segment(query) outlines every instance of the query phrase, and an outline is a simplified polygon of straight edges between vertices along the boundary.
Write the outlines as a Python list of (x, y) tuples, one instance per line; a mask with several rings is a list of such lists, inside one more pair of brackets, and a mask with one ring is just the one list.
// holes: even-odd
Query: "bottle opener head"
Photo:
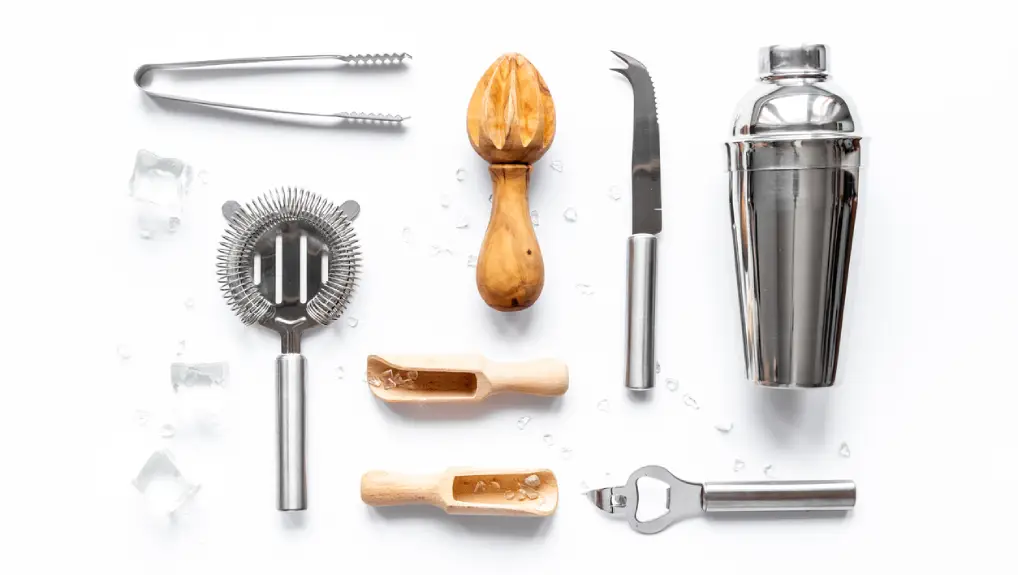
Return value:
[[(612, 516), (626, 518), (633, 529), (642, 534), (652, 534), (662, 531), (674, 522), (696, 516), (702, 513), (702, 485), (688, 482), (676, 477), (663, 467), (650, 464), (633, 472), (625, 485), (592, 490), (587, 492), (587, 496), (599, 509)], [(640, 490), (639, 481), (643, 477), (657, 480), (667, 485), (666, 498), (666, 512), (650, 520), (641, 520), (637, 512), (640, 505)]]

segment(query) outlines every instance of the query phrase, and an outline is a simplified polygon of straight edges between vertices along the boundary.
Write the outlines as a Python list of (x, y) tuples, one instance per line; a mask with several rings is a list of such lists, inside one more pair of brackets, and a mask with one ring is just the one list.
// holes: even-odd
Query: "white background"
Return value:
[[(4, 7), (2, 103), (6, 238), (5, 381), (1, 417), (0, 572), (71, 572), (90, 567), (111, 573), (317, 572), (534, 573), (657, 570), (697, 573), (854, 572), (864, 566), (1007, 568), (1015, 508), (1014, 349), (1016, 340), (1013, 131), (1015, 53), (1003, 8), (972, 1), (945, 10), (930, 3), (702, 2), (683, 7), (672, 3), (505, 3), (177, 2), (30, 4)], [(836, 389), (784, 395), (754, 388), (744, 381), (722, 144), (735, 104), (754, 79), (757, 49), (766, 43), (830, 43), (832, 77), (854, 98), (870, 150), (853, 256)], [(346, 322), (308, 334), (310, 509), (299, 522), (274, 510), (273, 367), (278, 341), (270, 331), (242, 326), (218, 295), (214, 264), (223, 200), (247, 200), (276, 186), (304, 186), (337, 201), (355, 198), (364, 210), (355, 225), (365, 251), (362, 281)], [(533, 308), (516, 314), (492, 312), (480, 301), (466, 257), (478, 249), (489, 211), (486, 166), (470, 147), (464, 131), (466, 103), (480, 74), (504, 51), (520, 51), (537, 65), (554, 95), (559, 128), (551, 151), (535, 167), (530, 194), (547, 269), (546, 290)], [(645, 537), (597, 512), (580, 494), (581, 484), (621, 483), (637, 466), (659, 463), (690, 479), (759, 479), (769, 463), (777, 478), (851, 478), (859, 484), (858, 508), (846, 518), (693, 520)], [(658, 324), (659, 385), (647, 402), (628, 399), (622, 386), (625, 238), (628, 234), (631, 92), (608, 49), (625, 51), (646, 63), (656, 82), (662, 138), (664, 232), (661, 236)], [(275, 74), (217, 82), (218, 94), (259, 103), (403, 113), (414, 116), (400, 133), (288, 125), (153, 103), (130, 80), (141, 63), (241, 56), (406, 51), (415, 56), (405, 72)], [(376, 401), (360, 379), (367, 353), (480, 352), (504, 361), (554, 355), (570, 363), (571, 388), (559, 401), (500, 398), (475, 407), (394, 409)], [(437, 471), (452, 465), (550, 466), (563, 486), (559, 511), (547, 521), (447, 517), (436, 509), (379, 512), (360, 503), (358, 481), (366, 470)], [(217, 434), (194, 434), (184, 425), (169, 442), (134, 421), (150, 390), (167, 390), (177, 340), (187, 339), (186, 360), (231, 362), (227, 405)], [(209, 175), (190, 197), (181, 233), (166, 241), (141, 241), (130, 217), (127, 183), (138, 148), (187, 160)], [(146, 514), (130, 481), (152, 449), (168, 446), (202, 491), (173, 523)], [(448, 246), (454, 255), (429, 256), (430, 244)], [(135, 350), (130, 362), (119, 361), (119, 343)], [(727, 418), (735, 425), (727, 436), (712, 427)], [(415, 230), (415, 246), (400, 239), (405, 225)], [(580, 219), (568, 224), (560, 214), (572, 205)], [(683, 405), (683, 392), (699, 400), (698, 412)], [(680, 380), (680, 392), (668, 392), (665, 376)], [(592, 284), (595, 294), (580, 296), (576, 283)], [(534, 418), (523, 432), (514, 423), (523, 414)], [(612, 185), (622, 186), (623, 200), (608, 198)], [(852, 457), (838, 457), (841, 441), (850, 444)]]

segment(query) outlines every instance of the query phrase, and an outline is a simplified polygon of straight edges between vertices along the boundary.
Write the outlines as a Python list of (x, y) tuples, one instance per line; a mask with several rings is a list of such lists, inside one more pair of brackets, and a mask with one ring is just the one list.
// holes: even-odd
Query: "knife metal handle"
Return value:
[(856, 501), (856, 487), (854, 482), (846, 480), (824, 480), (822, 481), (772, 481), (750, 482), (708, 482), (703, 485), (702, 496), (702, 506), (705, 512), (794, 511), (841, 511), (853, 509)]
[(626, 331), (627, 335), (626, 375), (625, 384), (628, 389), (641, 391), (653, 388), (655, 380), (655, 306), (657, 237), (652, 234), (633, 234), (628, 239), (628, 263)]

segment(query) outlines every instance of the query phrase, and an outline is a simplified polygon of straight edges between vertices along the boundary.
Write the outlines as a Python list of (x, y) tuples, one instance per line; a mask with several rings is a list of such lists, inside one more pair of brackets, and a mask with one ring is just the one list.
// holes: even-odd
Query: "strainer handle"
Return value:
[(276, 367), (278, 467), (278, 510), (283, 511), (305, 510), (307, 506), (306, 468), (305, 451), (305, 381), (306, 361), (303, 355), (296, 353), (286, 353), (277, 356)]

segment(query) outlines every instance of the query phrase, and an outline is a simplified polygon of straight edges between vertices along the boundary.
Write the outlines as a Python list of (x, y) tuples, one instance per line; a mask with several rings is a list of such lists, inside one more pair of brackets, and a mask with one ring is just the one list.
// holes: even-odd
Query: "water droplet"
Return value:
[(660, 363), (656, 361), (655, 364), (655, 372), (656, 374), (660, 374), (661, 372), (661, 368)]
[(773, 476), (773, 465), (769, 464), (764, 466), (763, 471), (764, 475), (769, 477)]
[(679, 380), (671, 378), (666, 378), (666, 386), (668, 390), (673, 392), (678, 390), (679, 386)]
[(564, 219), (568, 222), (575, 222), (577, 219), (577, 212), (574, 208), (570, 207), (563, 212)]
[(531, 420), (531, 417), (527, 416), (521, 416), (517, 421), (517, 426), (519, 430), (523, 430)]
[(466, 217), (462, 217), (456, 222), (455, 227), (458, 229), (465, 229), (469, 227), (469, 222)]
[(184, 303), (185, 309), (189, 310), (193, 310), (195, 306), (195, 301), (193, 297), (189, 297), (184, 300)]
[(554, 170), (558, 172), (562, 172), (564, 167), (562, 161), (558, 160), (557, 160), (550, 162), (550, 167)]
[(167, 230), (172, 233), (178, 230), (181, 224), (180, 218), (173, 216), (168, 219), (167, 226)]
[(605, 399), (601, 399), (597, 405), (597, 409), (603, 412), (608, 412), (610, 408), (609, 400)]
[(443, 208), (448, 208), (451, 204), (451, 196), (445, 192), (440, 195), (440, 203)]
[(129, 345), (125, 344), (120, 344), (117, 348), (117, 352), (119, 356), (122, 360), (126, 360), (132, 358), (132, 351)]
[(842, 442), (839, 449), (839, 455), (844, 458), (848, 458), (851, 457), (851, 451), (849, 446), (846, 442)]
[(489, 198), (488, 199), (489, 203), (493, 203), (493, 195), (491, 194), (489, 194)]
[(176, 431), (175, 426), (169, 423), (165, 423), (159, 427), (159, 435), (163, 438), (171, 438), (175, 435)]
[(572, 448), (566, 447), (562, 447), (560, 451), (561, 457), (566, 460), (571, 459), (573, 452)]
[(139, 232), (139, 237), (142, 239), (151, 239), (153, 235), (151, 231), (146, 229), (141, 229)]
[(594, 293), (594, 289), (591, 285), (583, 283), (576, 284), (576, 289), (583, 295), (591, 295)]
[(471, 254), (467, 256), (467, 266), (472, 268), (476, 268), (477, 262), (477, 256), (472, 254)]
[(463, 169), (464, 168), (460, 168), (456, 170), (455, 175), (457, 181), (464, 181), (467, 175), (467, 170)]
[(347, 318), (347, 325), (352, 328), (356, 328), (358, 326), (359, 322), (359, 320), (355, 317), (351, 316)]
[(198, 178), (201, 184), (207, 184), (209, 183), (209, 179), (210, 177), (208, 172), (204, 170), (201, 170), (198, 175)]
[(433, 244), (431, 247), (431, 256), (434, 257), (442, 255), (454, 255), (451, 249), (441, 246), (437, 244)]
[(542, 438), (543, 442), (548, 446), (551, 446), (555, 444), (554, 437), (550, 434), (544, 434)]
[(608, 191), (608, 195), (612, 200), (617, 201), (621, 198), (622, 194), (620, 188), (617, 186), (611, 186)]
[(530, 214), (531, 218), (532, 225), (536, 227), (537, 226), (539, 226), (539, 212), (536, 210), (532, 210)]
[(186, 340), (178, 340), (176, 354), (178, 357), (183, 356), (186, 350)]
[(699, 406), (696, 400), (690, 394), (685, 394), (683, 397), (683, 401), (686, 406), (694, 410), (698, 410)]
[(511, 490), (506, 490), (504, 493), (504, 499), (508, 500), (512, 500), (514, 498), (515, 494), (516, 493)]
[(345, 368), (342, 366), (338, 366), (336, 369), (336, 375), (337, 379), (344, 379), (345, 375)]
[(733, 422), (729, 421), (724, 421), (715, 423), (714, 428), (718, 431), (723, 433), (727, 433), (731, 431), (734, 426)]
[(735, 459), (733, 465), (733, 470), (734, 472), (738, 472), (742, 471), (745, 467), (745, 462), (740, 459)]
[(149, 411), (140, 409), (135, 412), (136, 421), (139, 426), (146, 426), (150, 420), (151, 414)]
[(524, 479), (524, 485), (532, 488), (536, 488), (540, 487), (541, 483), (540, 477), (535, 474), (531, 474)]
[(414, 244), (414, 235), (413, 230), (409, 227), (404, 227), (402, 230), (402, 240), (407, 244)]

